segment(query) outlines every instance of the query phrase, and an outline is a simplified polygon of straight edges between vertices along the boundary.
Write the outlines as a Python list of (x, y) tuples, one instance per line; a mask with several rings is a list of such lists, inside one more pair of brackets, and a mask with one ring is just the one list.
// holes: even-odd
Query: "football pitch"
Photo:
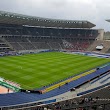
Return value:
[(1, 57), (0, 60), (0, 77), (4, 78), (4, 79), (12, 81), (17, 83), (21, 85), (22, 88), (27, 89), (33, 89), (37, 88), (54, 83), (55, 82), (62, 80), (69, 77), (80, 73), (85, 71), (96, 67), (106, 63), (110, 62), (110, 59), (100, 58), (85, 56), (83, 55), (69, 54), (58, 52), (46, 52), (48, 53), (30, 54), (19, 56), (13, 56)]

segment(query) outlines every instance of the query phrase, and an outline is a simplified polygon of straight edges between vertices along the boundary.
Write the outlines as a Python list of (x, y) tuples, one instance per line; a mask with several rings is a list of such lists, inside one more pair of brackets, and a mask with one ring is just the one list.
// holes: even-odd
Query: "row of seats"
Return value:
[(63, 29), (53, 28), (49, 28), (33, 27), (23, 27), (11, 26), (11, 28), (7, 26), (7, 29), (5, 26), (1, 26), (3, 27), (0, 27), (0, 32), (1, 34), (10, 35), (26, 35), (41, 36), (53, 36), (62, 37), (60, 36), (65, 37), (72, 37), (72, 36), (77, 38), (78, 36), (79, 38), (83, 36), (87, 39), (88, 37), (91, 38), (95, 38), (98, 34), (98, 30), (88, 29)]
[(13, 50), (4, 42), (4, 41), (0, 39), (0, 53), (3, 52), (8, 52)]
[(29, 50), (44, 49), (61, 49), (62, 48), (60, 44), (61, 42), (61, 40), (55, 40), (55, 41), (52, 39), (43, 39), (39, 38), (39, 40), (36, 36), (36, 38), (30, 38), (22, 37), (18, 36), (20, 37), (4, 37), (6, 40), (7, 41), (10, 43), (15, 50)]
[(12, 49), (8, 48), (0, 48), (0, 52), (5, 52), (14, 51)]
[(67, 49), (78, 50), (87, 50), (87, 49), (91, 43), (90, 42), (85, 40), (86, 41), (76, 40), (77, 41), (71, 40), (70, 42), (65, 40), (63, 40), (64, 47)]
[(29, 50), (44, 49), (65, 49), (80, 50), (86, 50), (89, 46), (91, 43), (90, 44), (89, 40), (83, 40), (75, 39), (77, 40), (71, 39), (65, 39), (67, 40), (53, 38), (42, 37), (44, 38), (38, 37), (29, 37), (13, 36), (5, 36), (4, 38), (10, 43), (15, 50)]

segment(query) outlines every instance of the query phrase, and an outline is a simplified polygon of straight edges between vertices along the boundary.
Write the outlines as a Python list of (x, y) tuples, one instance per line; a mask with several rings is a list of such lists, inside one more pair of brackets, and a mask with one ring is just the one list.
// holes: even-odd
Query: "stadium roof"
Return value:
[(110, 19), (106, 20), (106, 21), (110, 22)]
[(97, 25), (91, 23), (91, 22), (83, 20), (84, 21), (74, 20), (66, 20), (54, 19), (44, 18), (32, 16), (25, 15), (13, 13), (8, 12), (0, 11), (0, 23), (5, 24), (9, 24), (24, 25), (31, 26), (46, 27), (51, 27), (56, 28), (54, 27), (61, 28), (91, 28), (95, 26)]

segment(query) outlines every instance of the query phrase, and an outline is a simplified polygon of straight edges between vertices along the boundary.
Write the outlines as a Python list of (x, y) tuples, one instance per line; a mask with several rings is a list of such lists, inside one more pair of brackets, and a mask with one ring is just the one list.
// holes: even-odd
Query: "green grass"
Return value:
[(0, 60), (0, 77), (16, 82), (21, 85), (22, 88), (26, 89), (30, 89), (37, 88), (42, 86), (47, 85), (60, 80), (79, 73), (93, 68), (100, 65), (110, 62), (110, 59), (101, 58), (91, 57), (81, 55), (63, 54), (65, 53), (55, 52), (47, 52), (49, 53), (31, 54), (19, 56), (15, 56), (1, 57)]

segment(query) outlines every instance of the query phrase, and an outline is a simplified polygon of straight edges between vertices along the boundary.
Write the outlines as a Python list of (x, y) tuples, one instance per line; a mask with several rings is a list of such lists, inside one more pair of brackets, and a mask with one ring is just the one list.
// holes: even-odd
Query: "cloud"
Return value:
[(80, 20), (87, 20), (96, 24), (97, 25), (96, 28), (103, 28), (107, 30), (109, 30), (109, 23), (106, 22), (105, 19), (109, 19), (110, 17), (109, 11), (110, 9), (110, 0), (0, 0), (0, 10), (8, 11), (10, 12), (19, 13), (23, 14), (36, 16), (41, 17), (52, 18), (59, 19), (63, 19)]

